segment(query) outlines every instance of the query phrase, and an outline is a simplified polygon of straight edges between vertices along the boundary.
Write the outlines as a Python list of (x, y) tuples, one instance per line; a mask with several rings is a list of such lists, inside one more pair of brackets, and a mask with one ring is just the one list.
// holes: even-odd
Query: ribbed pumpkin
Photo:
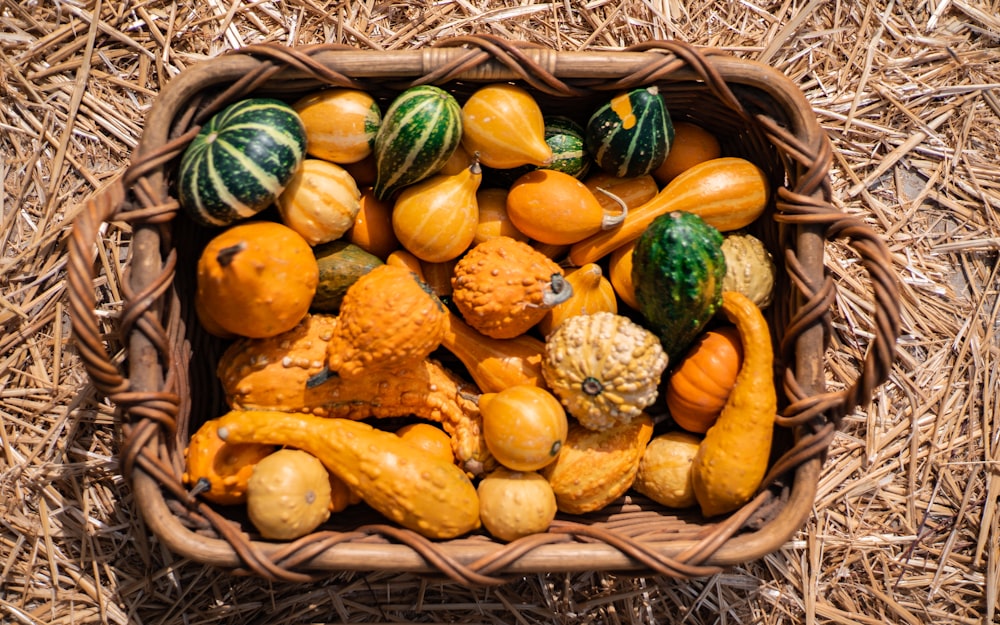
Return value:
[(178, 197), (181, 205), (194, 220), (202, 225), (223, 226), (254, 216), (274, 201), (299, 167), (306, 153), (306, 136), (302, 122), (292, 107), (279, 100), (255, 98), (236, 102), (211, 117), (185, 150), (178, 169)]
[(301, 235), (311, 246), (339, 239), (353, 226), (360, 207), (360, 192), (353, 178), (345, 169), (334, 163), (320, 159), (308, 158), (302, 164), (278, 198), (276, 203), (283, 222)]
[(303, 123), (306, 132), (308, 153), (318, 158), (341, 164), (356, 163), (370, 155), (374, 147), (375, 137), (381, 122), (381, 112), (377, 103), (371, 95), (363, 91), (345, 88), (334, 88), (307, 95), (293, 104)]
[(671, 372), (666, 385), (665, 400), (670, 413), (677, 425), (690, 432), (703, 434), (713, 425), (723, 408), (734, 385), (742, 363), (742, 345), (739, 334), (734, 326), (724, 326), (702, 334), (688, 350)]
[(478, 163), (474, 163), (456, 175), (439, 174), (403, 189), (396, 200), (392, 214), (392, 225), (395, 236), (406, 249), (421, 260), (431, 262), (442, 262), (454, 259), (464, 252), (473, 242), (478, 221), (478, 210), (476, 195), (482, 176)]
[(524, 165), (548, 165), (552, 159), (552, 150), (545, 140), (545, 122), (541, 109), (530, 93), (520, 87), (505, 83), (498, 83), (480, 87), (470, 96), (462, 107), (462, 145), (469, 154), (477, 156), (482, 164), (490, 168), (508, 169)]
[(617, 313), (617, 301), (614, 289), (608, 279), (604, 277), (601, 267), (595, 263), (591, 263), (566, 272), (565, 279), (573, 287), (573, 295), (566, 301), (550, 309), (537, 326), (543, 336), (548, 336), (554, 329), (559, 327), (568, 317), (603, 312)]

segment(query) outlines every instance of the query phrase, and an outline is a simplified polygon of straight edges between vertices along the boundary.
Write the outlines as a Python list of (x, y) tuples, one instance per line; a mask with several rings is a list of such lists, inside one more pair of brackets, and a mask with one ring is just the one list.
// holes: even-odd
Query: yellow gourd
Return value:
[(480, 515), (484, 528), (495, 538), (505, 541), (512, 541), (525, 536), (546, 531), (555, 517), (557, 510), (556, 500), (552, 488), (546, 479), (536, 472), (520, 472), (500, 467), (481, 480), (477, 490), (480, 501)]
[(703, 515), (710, 517), (733, 511), (750, 499), (759, 487), (767, 469), (773, 434), (773, 426), (777, 408), (776, 393), (773, 376), (773, 353), (768, 325), (759, 309), (750, 299), (738, 292), (723, 291), (721, 312), (738, 328), (743, 348), (743, 360), (736, 382), (718, 419), (707, 432), (700, 446), (692, 468), (692, 484)]
[(217, 436), (217, 420), (209, 420), (199, 427), (191, 437), (184, 451), (185, 469), (183, 476), (184, 483), (192, 488), (200, 486), (201, 496), (208, 500), (218, 504), (229, 505), (243, 503), (246, 499), (247, 482), (255, 464), (277, 450), (273, 445), (253, 444), (228, 444)]
[(300, 234), (312, 246), (338, 239), (346, 233), (354, 224), (359, 211), (361, 194), (354, 180), (344, 168), (324, 160), (311, 158), (305, 160), (276, 200), (282, 222)]
[(353, 89), (340, 88), (320, 91), (301, 98), (293, 106), (302, 121), (306, 133), (308, 153), (318, 158), (342, 164), (359, 162), (371, 154), (376, 133), (381, 122), (381, 112), (374, 98), (366, 92)]
[(547, 336), (563, 322), (570, 317), (601, 312), (618, 313), (617, 301), (614, 289), (609, 280), (604, 277), (601, 267), (595, 263), (591, 263), (566, 272), (565, 278), (573, 290), (573, 295), (566, 301), (550, 309), (537, 326), (543, 336)]
[(701, 441), (699, 437), (691, 433), (674, 431), (662, 434), (652, 439), (646, 447), (639, 464), (637, 474), (632, 486), (634, 490), (656, 502), (672, 508), (688, 508), (697, 504), (691, 478), (691, 469)]
[(329, 518), (332, 505), (330, 480), (327, 470), (320, 461), (307, 452), (295, 449), (283, 449), (275, 452), (257, 463), (248, 482), (246, 507), (250, 520), (264, 538), (276, 540), (293, 540), (310, 533)]
[(462, 146), (468, 154), (477, 156), (484, 166), (500, 169), (508, 169), (524, 165), (545, 166), (552, 160), (552, 150), (545, 139), (545, 123), (541, 109), (530, 93), (520, 87), (502, 82), (480, 87), (468, 99), (462, 108)]
[(370, 506), (390, 520), (430, 538), (445, 539), (460, 536), (480, 527), (478, 497), (475, 488), (463, 470), (403, 441), (393, 433), (376, 429), (365, 423), (348, 420), (277, 412), (250, 412), (232, 411), (220, 418), (218, 433), (227, 442), (267, 443), (300, 449), (318, 458), (327, 469), (341, 479)]
[(545, 386), (541, 363), (545, 347), (542, 341), (528, 334), (524, 334), (508, 339), (493, 339), (480, 333), (465, 323), (456, 314), (449, 314), (448, 325), (440, 344), (459, 359), (466, 368), (470, 376), (482, 392), (487, 393), (500, 391), (512, 386), (521, 385)]
[(392, 223), (395, 236), (406, 249), (423, 261), (440, 262), (451, 260), (462, 254), (473, 242), (478, 221), (478, 210), (476, 195), (482, 176), (478, 162), (454, 175), (439, 174), (405, 188), (400, 193), (393, 208)]
[(496, 393), (486, 393), (480, 396), (479, 403), (482, 419), (484, 440), (493, 457), (502, 465), (517, 471), (535, 471), (553, 462), (559, 454), (567, 436), (568, 422), (566, 415), (558, 400), (547, 391), (536, 386), (520, 385), (507, 388)]

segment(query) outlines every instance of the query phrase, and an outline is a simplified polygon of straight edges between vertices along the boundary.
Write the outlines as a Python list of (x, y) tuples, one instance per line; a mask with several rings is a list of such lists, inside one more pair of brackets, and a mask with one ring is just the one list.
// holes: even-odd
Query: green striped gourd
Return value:
[(657, 88), (658, 87), (639, 88), (616, 96), (596, 110), (588, 121), (585, 139), (586, 145), (594, 160), (601, 169), (618, 177), (634, 177), (648, 174), (660, 166), (665, 159), (673, 141), (674, 131), (670, 116)]
[(178, 192), (181, 205), (196, 222), (208, 226), (225, 226), (253, 216), (271, 204), (288, 183), (301, 164), (306, 150), (306, 134), (301, 120), (292, 107), (279, 100), (263, 98), (251, 98), (234, 103), (213, 116), (186, 149), (180, 163), (178, 175)]
[(585, 147), (584, 128), (572, 119), (562, 116), (552, 116), (545, 119), (545, 136), (546, 142), (553, 151), (553, 159), (548, 168), (564, 172), (577, 178), (582, 178), (589, 170), (591, 159)]
[(431, 85), (422, 85), (406, 89), (394, 99), (384, 117), (375, 139), (376, 177), (374, 192), (378, 199), (387, 199), (401, 187), (420, 181), (438, 172), (451, 156), (460, 142), (462, 133), (461, 108), (453, 96), (442, 89)]

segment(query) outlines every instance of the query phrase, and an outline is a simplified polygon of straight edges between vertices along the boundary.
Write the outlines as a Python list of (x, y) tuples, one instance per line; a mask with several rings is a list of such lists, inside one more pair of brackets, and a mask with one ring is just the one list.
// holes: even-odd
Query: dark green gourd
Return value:
[(288, 183), (301, 164), (306, 150), (305, 129), (298, 115), (291, 106), (279, 100), (263, 98), (253, 98), (234, 103), (211, 117), (182, 155), (178, 175), (178, 194), (181, 205), (196, 222), (209, 226), (225, 226), (253, 216), (271, 204)]
[(344, 240), (336, 240), (313, 247), (313, 251), (319, 268), (319, 281), (315, 295), (312, 301), (311, 310), (334, 313), (338, 311), (346, 291), (356, 280), (376, 267), (384, 264), (382, 260), (359, 247)]
[(659, 336), (671, 362), (675, 361), (704, 328), (721, 304), (722, 286), (726, 270), (725, 259), (722, 249), (723, 237), (719, 231), (694, 214), (680, 211), (673, 211), (656, 218), (638, 238), (633, 253), (632, 278), (639, 310), (647, 322), (647, 326)]
[(663, 163), (673, 142), (674, 130), (669, 113), (656, 86), (639, 88), (616, 96), (596, 110), (588, 121), (585, 138), (586, 146), (594, 161), (603, 170), (618, 177), (634, 177), (649, 174)]

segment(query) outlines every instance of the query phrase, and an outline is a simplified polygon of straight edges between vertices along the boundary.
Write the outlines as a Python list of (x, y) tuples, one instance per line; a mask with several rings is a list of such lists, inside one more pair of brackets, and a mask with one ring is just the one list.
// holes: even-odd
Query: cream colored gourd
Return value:
[(283, 222), (301, 235), (312, 246), (338, 239), (353, 227), (360, 208), (360, 192), (355, 181), (343, 167), (324, 160), (312, 158), (304, 161), (282, 193), (275, 200)]
[(692, 466), (701, 441), (700, 437), (690, 433), (673, 431), (664, 433), (654, 438), (648, 443), (640, 461), (635, 479), (632, 486), (634, 490), (656, 502), (672, 508), (687, 508), (697, 504), (691, 477)]
[(725, 234), (722, 245), (722, 249), (726, 262), (726, 273), (723, 279), (723, 290), (738, 291), (750, 298), (758, 307), (765, 308), (771, 304), (775, 288), (776, 268), (772, 256), (763, 242), (752, 235), (742, 232), (734, 232)]
[(381, 121), (380, 109), (372, 96), (363, 91), (352, 89), (326, 89), (307, 95), (296, 102), (293, 106), (302, 121), (306, 133), (308, 153), (318, 158), (340, 164), (356, 163), (371, 155), (375, 136)]
[(545, 166), (552, 160), (552, 150), (545, 139), (545, 123), (541, 109), (530, 93), (520, 87), (505, 83), (498, 83), (481, 87), (470, 96), (462, 108), (462, 146), (468, 154), (477, 156), (484, 166), (500, 169), (507, 169), (525, 165)]
[(618, 309), (615, 291), (610, 281), (604, 277), (601, 267), (595, 263), (590, 263), (584, 266), (567, 271), (565, 279), (572, 286), (573, 294), (568, 300), (557, 305), (547, 312), (537, 326), (543, 337), (547, 336), (570, 317), (601, 312), (617, 313)]
[(295, 449), (281, 449), (259, 461), (254, 468), (247, 485), (247, 512), (251, 521), (264, 538), (276, 540), (293, 540), (310, 533), (329, 518), (331, 509), (331, 487), (328, 471), (319, 460), (307, 452)]
[(476, 195), (482, 176), (478, 163), (474, 163), (456, 175), (439, 174), (402, 190), (394, 205), (392, 216), (393, 230), (401, 245), (421, 260), (431, 262), (442, 262), (454, 259), (463, 253), (473, 242), (478, 222), (478, 210)]

